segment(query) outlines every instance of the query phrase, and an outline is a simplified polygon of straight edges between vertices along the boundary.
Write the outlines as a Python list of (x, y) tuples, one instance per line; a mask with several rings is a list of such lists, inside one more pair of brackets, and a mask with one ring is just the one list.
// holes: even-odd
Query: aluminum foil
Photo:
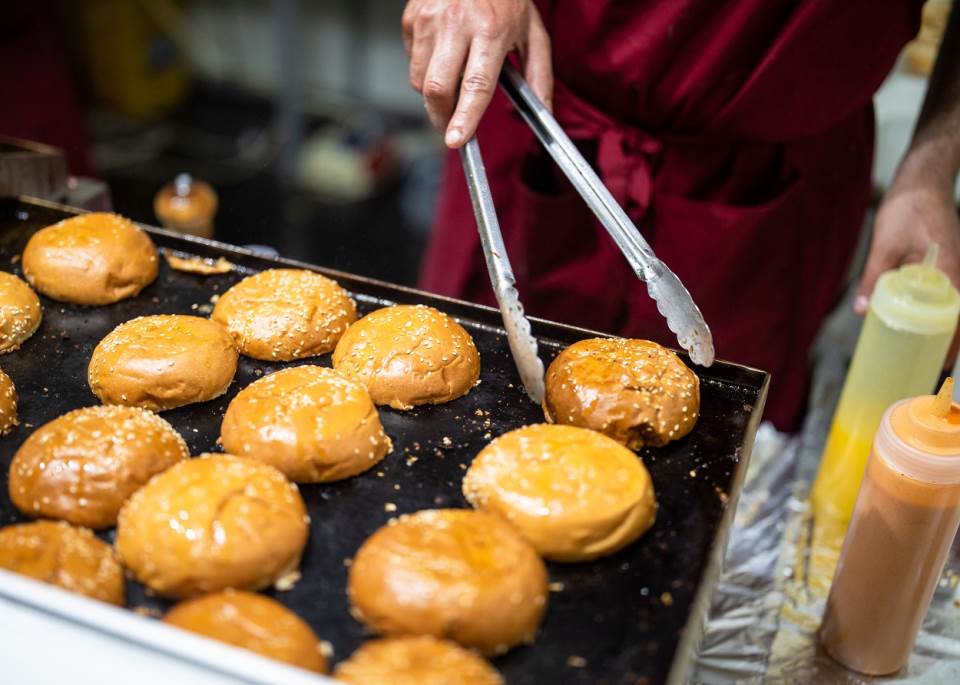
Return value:
[(800, 435), (786, 436), (765, 423), (760, 428), (730, 536), (728, 550), (690, 682), (709, 685), (723, 683), (960, 683), (960, 545), (955, 543), (907, 667), (893, 676), (873, 679), (850, 671), (837, 664), (818, 647), (815, 634), (821, 619), (840, 544), (839, 536), (826, 534), (814, 525), (810, 512), (809, 493), (859, 328), (848, 308), (842, 308), (823, 332), (815, 352), (816, 362), (808, 416)]

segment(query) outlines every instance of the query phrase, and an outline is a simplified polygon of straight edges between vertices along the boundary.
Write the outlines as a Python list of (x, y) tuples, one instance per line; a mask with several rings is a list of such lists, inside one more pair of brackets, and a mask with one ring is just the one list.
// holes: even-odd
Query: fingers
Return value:
[(402, 15), (401, 24), (404, 46), (407, 56), (410, 57), (412, 49), (414, 32), (414, 19), (416, 15), (417, 7), (417, 2), (408, 2)]
[(440, 35), (437, 41), (423, 80), (422, 92), (428, 117), (434, 127), (441, 131), (446, 128), (453, 112), (460, 83), (460, 75), (463, 71), (469, 47), (469, 40), (461, 31), (447, 30)]
[(506, 48), (502, 42), (493, 42), (483, 36), (472, 41), (469, 55), (460, 88), (456, 109), (447, 128), (445, 136), (445, 144), (451, 148), (457, 148), (461, 146), (474, 135), (480, 120), (491, 100), (506, 53)]
[(553, 90), (554, 86), (550, 39), (538, 16), (532, 17), (525, 54), (525, 77), (534, 92), (548, 108), (552, 110)]

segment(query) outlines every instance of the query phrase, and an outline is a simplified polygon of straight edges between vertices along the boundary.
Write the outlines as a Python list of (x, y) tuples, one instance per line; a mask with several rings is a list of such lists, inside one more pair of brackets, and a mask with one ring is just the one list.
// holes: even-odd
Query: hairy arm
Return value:
[(855, 307), (860, 314), (866, 311), (869, 297), (879, 276), (886, 271), (906, 263), (920, 261), (931, 243), (936, 242), (940, 247), (938, 264), (960, 288), (960, 222), (954, 197), (954, 188), (960, 168), (960, 3), (954, 2), (936, 63), (911, 143), (881, 204), (876, 218), (874, 235), (865, 271), (859, 286)]

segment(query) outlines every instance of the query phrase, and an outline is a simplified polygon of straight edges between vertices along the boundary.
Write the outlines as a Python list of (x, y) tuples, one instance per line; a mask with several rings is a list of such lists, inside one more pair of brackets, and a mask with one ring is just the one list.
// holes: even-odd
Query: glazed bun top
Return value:
[(170, 424), (152, 412), (139, 408), (109, 405), (83, 408), (69, 412), (36, 429), (16, 452), (9, 471), (9, 492), (14, 505), (26, 515), (63, 519), (75, 524), (96, 528), (113, 526), (123, 502), (153, 476), (190, 455), (186, 443)]
[(136, 406), (156, 411), (162, 411), (195, 402), (210, 400), (223, 394), (231, 383), (237, 367), (238, 353), (229, 334), (219, 323), (199, 317), (182, 315), (154, 315), (136, 318), (121, 324), (102, 339), (93, 352), (88, 369), (88, 381), (91, 389), (103, 403)]
[(503, 685), (503, 680), (494, 668), (481, 657), (451, 642), (428, 636), (416, 636), (367, 641), (348, 659), (337, 666), (335, 676), (338, 681), (352, 685)]
[(366, 385), (375, 403), (388, 405), (397, 409), (409, 409), (416, 405), (443, 403), (464, 395), (477, 383), (480, 371), (480, 358), (472, 338), (464, 328), (449, 316), (435, 309), (422, 305), (396, 305), (377, 310), (363, 317), (348, 329), (333, 352), (333, 364), (336, 369)]
[(9, 432), (19, 423), (17, 409), (18, 398), (14, 384), (11, 378), (0, 368), (0, 435), (4, 435)]
[(211, 317), (224, 325), (233, 337), (241, 353), (257, 359), (272, 361), (287, 361), (315, 356), (331, 352), (349, 325), (356, 320), (356, 308), (352, 298), (334, 281), (313, 271), (294, 269), (272, 269), (247, 277), (219, 297)]
[(624, 446), (595, 431), (569, 426), (538, 424), (524, 427), (502, 435), (484, 448), (470, 465), (463, 482), (463, 493), (473, 506), (505, 518), (546, 558), (558, 561), (585, 561), (615, 552), (635, 540), (652, 525), (657, 510), (651, 478), (639, 458)]
[(66, 523), (41, 520), (23, 524), (10, 525), (0, 529), (0, 568), (15, 572), (85, 596), (122, 606), (125, 600), (125, 587), (123, 570), (110, 546), (98, 538), (88, 529), (76, 527)]
[(260, 594), (229, 590), (185, 601), (172, 608), (162, 619), (165, 623), (302, 668), (321, 673), (326, 672), (326, 659), (323, 654), (323, 646), (309, 626), (294, 613), (275, 600)]
[(142, 582), (162, 596), (185, 598), (229, 588), (257, 590), (282, 580), (296, 570), (307, 539), (308, 519), (303, 501), (296, 487), (274, 468), (256, 461), (225, 454), (210, 454), (179, 462), (154, 478), (127, 500), (119, 514), (115, 546), (124, 564)]
[(384, 431), (376, 409), (364, 385), (331, 369), (310, 364), (281, 370), (261, 378), (240, 391), (230, 404), (223, 419), (221, 431), (222, 444), (227, 451), (271, 464), (295, 482), (330, 482), (354, 476), (376, 465), (393, 447)]
[(22, 263), (25, 276), (39, 291), (53, 299), (85, 305), (105, 305), (135, 296), (156, 278), (158, 271), (157, 251), (149, 236), (130, 220), (112, 213), (88, 213), (67, 219), (40, 230), (32, 236), (23, 253)]
[(430, 635), (447, 638), (489, 654), (501, 653), (518, 643), (532, 641), (547, 606), (547, 576), (545, 566), (533, 548), (511, 526), (498, 517), (483, 512), (458, 509), (424, 510), (400, 517), (381, 528), (363, 543), (350, 568), (348, 592), (356, 616), (375, 632), (391, 635)]
[(548, 421), (592, 429), (605, 434), (632, 449), (648, 446), (662, 446), (689, 433), (697, 421), (700, 406), (699, 379), (674, 352), (646, 339), (594, 338), (580, 341), (563, 350), (550, 365), (546, 375), (545, 413)]
[(0, 354), (14, 351), (36, 331), (41, 321), (42, 313), (40, 302), (36, 294), (29, 285), (13, 274), (0, 271)]

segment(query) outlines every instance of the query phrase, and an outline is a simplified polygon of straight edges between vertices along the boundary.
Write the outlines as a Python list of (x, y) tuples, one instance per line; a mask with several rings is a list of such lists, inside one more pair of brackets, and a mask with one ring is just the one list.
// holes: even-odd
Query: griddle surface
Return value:
[[(640, 453), (653, 478), (660, 507), (655, 526), (637, 543), (613, 556), (583, 565), (548, 564), (553, 588), (547, 614), (535, 645), (516, 649), (494, 661), (511, 685), (558, 683), (660, 683), (667, 678), (683, 629), (698, 630), (690, 610), (716, 541), (722, 537), (721, 520), (741, 478), (740, 451), (756, 425), (755, 407), (763, 402), (766, 374), (721, 362), (701, 370), (702, 414), (693, 433), (670, 446)], [(349, 560), (363, 541), (391, 517), (429, 507), (467, 507), (460, 491), (461, 479), (472, 458), (493, 437), (526, 424), (543, 421), (542, 413), (523, 393), (496, 311), (323, 269), (356, 297), (361, 315), (392, 302), (431, 304), (457, 317), (473, 335), (482, 358), (481, 383), (466, 396), (450, 403), (402, 412), (380, 408), (382, 421), (395, 449), (377, 468), (342, 483), (300, 486), (311, 516), (310, 539), (301, 567), (302, 579), (289, 592), (269, 593), (308, 621), (320, 637), (333, 643), (336, 662), (347, 657), (368, 636), (349, 614), (345, 590)], [(23, 521), (7, 495), (7, 471), (15, 450), (33, 429), (68, 411), (98, 403), (86, 384), (86, 365), (97, 342), (118, 324), (140, 315), (170, 313), (207, 315), (211, 298), (252, 272), (291, 263), (262, 258), (218, 244), (190, 240), (153, 230), (156, 245), (202, 256), (225, 256), (239, 266), (232, 274), (206, 277), (172, 271), (163, 259), (158, 280), (134, 299), (99, 308), (68, 305), (41, 297), (45, 316), (37, 333), (17, 352), (0, 357), (0, 366), (14, 379), (20, 398), (20, 426), (0, 441), (0, 525)], [(216, 440), (224, 410), (238, 390), (263, 375), (286, 366), (308, 363), (330, 366), (330, 355), (291, 364), (265, 363), (241, 357), (235, 381), (223, 398), (163, 413), (184, 436), (193, 454), (217, 450)], [(22, 200), (0, 200), (0, 268), (21, 275), (18, 258), (32, 231), (71, 215), (64, 209)], [(547, 364), (565, 345), (589, 335), (586, 331), (538, 321), (533, 325)], [(129, 606), (164, 611), (169, 603), (147, 595), (138, 583), (128, 583)], [(113, 530), (102, 535), (112, 541)]]

